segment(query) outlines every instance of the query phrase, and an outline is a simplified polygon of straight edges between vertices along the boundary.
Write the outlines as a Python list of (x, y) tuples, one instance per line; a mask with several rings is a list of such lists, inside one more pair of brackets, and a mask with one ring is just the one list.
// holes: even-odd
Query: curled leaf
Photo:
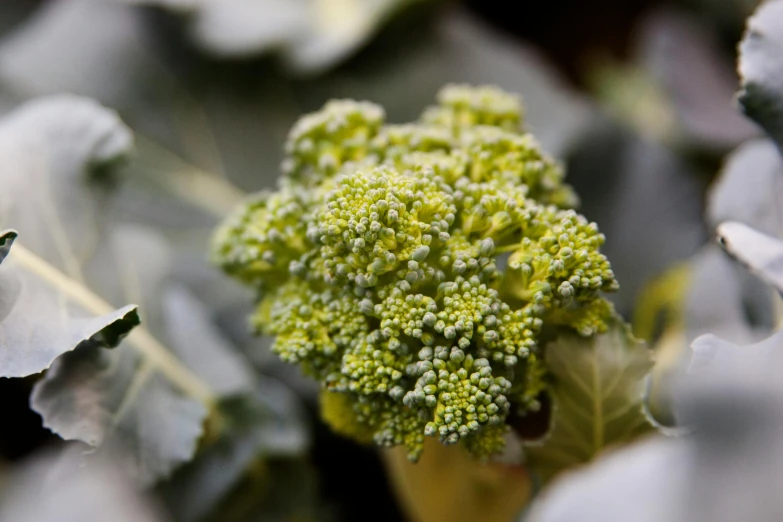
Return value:
[(15, 233), (6, 232), (3, 237), (2, 250), (6, 255), (0, 266), (0, 377), (22, 377), (40, 372), (48, 368), (56, 358), (78, 346), (115, 347), (128, 332), (140, 323), (137, 306), (128, 305), (115, 310), (107, 305), (99, 310), (84, 305), (91, 299), (89, 292), (19, 245), (12, 248)]
[[(82, 441), (96, 448), (118, 448), (126, 454), (126, 464), (136, 477), (147, 483), (169, 475), (176, 467), (192, 458), (204, 429), (203, 425), (217, 392), (158, 339), (165, 339), (166, 310), (161, 297), (170, 287), (168, 246), (153, 232), (138, 227), (119, 227), (105, 242), (106, 251), (95, 256), (109, 272), (92, 275), (107, 296), (135, 295), (150, 320), (111, 352), (92, 346), (83, 347), (59, 359), (33, 389), (30, 405), (43, 416), (45, 426), (66, 439)], [(149, 329), (153, 329), (160, 337), (153, 337)], [(221, 364), (212, 362), (219, 371)]]
[(3, 172), (3, 189), (0, 193), (0, 225), (12, 227), (21, 234), (28, 248), (46, 261), (77, 280), (85, 278), (81, 268), (99, 243), (104, 232), (112, 166), (126, 157), (132, 146), (132, 134), (116, 113), (89, 99), (68, 94), (34, 99), (15, 110), (0, 121), (0, 168)]
[(718, 226), (717, 231), (719, 240), (724, 248), (733, 256), (765, 280), (776, 287), (779, 291), (783, 292), (783, 242), (758, 231), (741, 223), (735, 222), (725, 222)]

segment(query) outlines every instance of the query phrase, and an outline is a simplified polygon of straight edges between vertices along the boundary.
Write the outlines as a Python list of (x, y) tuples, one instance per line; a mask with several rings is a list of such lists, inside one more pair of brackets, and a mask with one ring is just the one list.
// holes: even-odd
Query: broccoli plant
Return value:
[(588, 338), (607, 330), (618, 319), (611, 304), (601, 294), (619, 289), (609, 262), (599, 250), (605, 239), (596, 225), (574, 210), (579, 200), (564, 180), (563, 167), (543, 151), (533, 135), (525, 131), (523, 110), (519, 98), (495, 88), (451, 85), (440, 91), (437, 105), (426, 109), (416, 123), (386, 124), (384, 110), (373, 103), (338, 100), (299, 120), (289, 134), (278, 190), (251, 196), (217, 231), (214, 242), (214, 259), (228, 273), (257, 290), (260, 301), (250, 321), (258, 333), (274, 335), (273, 352), (322, 383), (322, 416), (337, 432), (383, 446), (404, 445), (411, 461), (420, 458), (425, 437), (437, 437), (443, 444), (460, 444), (481, 459), (505, 449), (508, 415), (538, 410), (548, 377), (543, 347), (564, 333)]

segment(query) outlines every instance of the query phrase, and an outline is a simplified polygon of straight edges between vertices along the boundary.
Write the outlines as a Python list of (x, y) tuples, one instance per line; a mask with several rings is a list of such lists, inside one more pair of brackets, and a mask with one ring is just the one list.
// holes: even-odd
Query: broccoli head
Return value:
[(413, 461), (421, 454), (424, 437), (436, 437), (445, 444), (462, 443), (468, 451), (482, 458), (504, 450), (509, 412), (535, 410), (546, 382), (542, 343), (568, 329), (586, 337), (605, 330), (615, 313), (602, 294), (618, 287), (609, 263), (599, 250), (605, 239), (596, 226), (571, 208), (578, 202), (571, 188), (563, 182), (563, 170), (522, 127), (523, 115), (519, 99), (492, 87), (447, 86), (418, 122), (401, 125), (385, 124), (383, 109), (369, 102), (331, 101), (320, 111), (302, 118), (290, 133), (278, 191), (253, 196), (216, 232), (214, 258), (225, 270), (258, 290), (259, 304), (251, 322), (259, 332), (275, 336), (273, 351), (323, 384), (322, 416), (339, 432), (384, 446), (405, 445)]

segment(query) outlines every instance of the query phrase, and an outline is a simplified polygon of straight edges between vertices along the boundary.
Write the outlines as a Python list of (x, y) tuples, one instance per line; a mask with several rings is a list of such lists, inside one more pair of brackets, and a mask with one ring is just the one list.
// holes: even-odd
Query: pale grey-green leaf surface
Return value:
[(65, 439), (82, 441), (94, 447), (120, 447), (124, 456), (123, 465), (133, 477), (146, 484), (170, 474), (175, 468), (193, 457), (197, 442), (203, 432), (203, 425), (207, 412), (202, 403), (181, 393), (160, 372), (140, 358), (131, 349), (121, 346), (112, 352), (89, 347), (71, 352), (58, 359), (43, 379), (35, 385), (31, 399), (31, 407), (43, 417), (44, 425)]
[(253, 392), (255, 385), (255, 377), (247, 362), (214, 327), (204, 304), (200, 301), (183, 285), (170, 282), (161, 295), (166, 334), (169, 344), (183, 362), (204, 380), (218, 396), (225, 397)]
[(137, 306), (128, 305), (106, 313), (99, 313), (86, 307), (67, 287), (73, 285), (66, 277), (39, 259), (18, 253), (19, 247), (13, 248), (0, 265), (0, 377), (22, 377), (38, 373), (49, 368), (55, 359), (81, 345), (113, 347), (140, 322)]
[[(247, 191), (272, 186), (278, 176), (284, 141), (291, 126), (303, 113), (318, 109), (330, 98), (369, 99), (386, 107), (391, 123), (414, 120), (426, 105), (433, 104), (436, 92), (447, 82), (495, 84), (524, 96), (529, 126), (549, 152), (559, 156), (587, 126), (592, 112), (584, 99), (569, 90), (553, 69), (529, 47), (497, 34), (466, 13), (454, 8), (428, 20), (415, 19), (415, 39), (406, 30), (387, 35), (376, 59), (352, 62), (319, 78), (293, 80), (273, 67), (264, 67), (261, 75), (249, 64), (237, 76), (194, 74), (209, 65), (188, 54), (174, 65), (165, 63), (166, 55), (155, 50), (157, 26), (149, 25), (128, 5), (91, 0), (47, 3), (25, 24), (0, 42), (0, 79), (24, 96), (66, 91), (92, 96), (117, 109), (135, 131), (152, 137), (206, 171), (227, 174), (234, 183)], [(168, 175), (165, 169), (154, 168), (148, 174), (162, 178)]]
[[(3, 190), (0, 194), (0, 222), (19, 231), (25, 248), (17, 247), (0, 266), (0, 340), (0, 376), (18, 377), (37, 373), (48, 368), (56, 357), (85, 341), (100, 346), (115, 346), (139, 321), (136, 305), (98, 312), (87, 308), (67, 289), (79, 283), (82, 277), (81, 263), (89, 256), (100, 240), (101, 180), (91, 179), (97, 169), (104, 169), (127, 153), (132, 141), (130, 132), (113, 112), (88, 99), (72, 96), (58, 96), (31, 101), (0, 120), (0, 167), (3, 171)], [(14, 238), (7, 236), (3, 252), (8, 253)], [(28, 255), (28, 248), (34, 252), (34, 256)]]
[[(125, 466), (145, 484), (170, 474), (173, 469), (192, 458), (207, 415), (204, 395), (214, 393), (201, 381), (193, 388), (185, 365), (157, 343), (150, 349), (148, 337), (132, 336), (111, 351), (90, 346), (79, 349), (60, 358), (35, 386), (31, 399), (31, 407), (42, 415), (45, 426), (66, 439), (80, 440), (94, 447), (120, 447), (125, 452)], [(169, 253), (166, 245), (154, 232), (134, 227), (119, 227), (105, 241), (106, 252), (96, 256), (104, 270), (114, 274), (113, 278), (98, 279), (99, 270), (92, 271), (93, 277), (109, 298), (117, 294), (133, 295), (140, 304), (146, 326), (155, 330), (163, 329), (165, 318), (159, 316), (163, 308), (159, 297), (169, 277)]]
[[(77, 211), (89, 214), (98, 206), (101, 227), (85, 230), (80, 238), (90, 238), (89, 245), (66, 266), (55, 254), (50, 261), (76, 280), (80, 272), (88, 288), (110, 303), (137, 302), (143, 317), (143, 330), (125, 340), (116, 350), (81, 350), (61, 359), (35, 388), (32, 406), (43, 414), (46, 425), (65, 437), (99, 445), (98, 454), (110, 447), (125, 446), (126, 467), (147, 482), (166, 475), (192, 456), (203, 430), (204, 404), (223, 395), (246, 394), (255, 383), (248, 366), (217, 333), (203, 304), (174, 282), (181, 279), (181, 253), (171, 254), (169, 242), (150, 230), (115, 226), (118, 218), (128, 217), (116, 211), (115, 202), (102, 196), (111, 194), (90, 183), (79, 184), (80, 177), (75, 175), (77, 183), (53, 195), (73, 196), (73, 212), (85, 223), (92, 223)], [(118, 100), (126, 113), (153, 130), (167, 125), (166, 111), (155, 104), (138, 106), (138, 100), (165, 99), (169, 83), (158, 84), (160, 70), (151, 62), (140, 21), (123, 6), (79, 1), (46, 5), (26, 26), (4, 43), (0, 68), (5, 79), (25, 93), (58, 90), (99, 93), (103, 99)], [(48, 232), (41, 213), (29, 213), (36, 230)], [(193, 225), (189, 218), (173, 212), (174, 228)], [(150, 80), (132, 93), (128, 92), (129, 78)], [(205, 234), (214, 215), (197, 223), (197, 233)], [(166, 177), (168, 165), (153, 174)], [(101, 176), (85, 176), (85, 180), (94, 181)], [(197, 288), (200, 282), (187, 280)], [(199, 295), (209, 300), (208, 292)], [(160, 226), (160, 220), (148, 220)]]
[[(2, 346), (0, 353), (0, 375), (10, 377), (30, 375), (48, 368), (55, 358), (84, 341), (112, 347), (139, 322), (135, 305), (112, 310), (90, 310), (67, 293), (60, 282), (70, 287), (82, 280), (81, 264), (96, 246), (100, 238), (102, 189), (97, 170), (108, 176), (107, 167), (127, 153), (132, 140), (129, 131), (114, 113), (90, 100), (74, 96), (57, 96), (29, 102), (0, 121), (0, 167), (4, 171), (3, 190), (0, 194), (0, 222), (7, 226), (12, 226), (22, 234), (25, 249), (18, 247), (0, 267), (0, 283), (4, 287), (0, 303)], [(36, 254), (32, 257), (26, 254), (28, 248)], [(57, 274), (65, 271), (66, 278)]]
[[(771, 306), (774, 293), (768, 286), (735, 262), (716, 244), (711, 243), (706, 245), (687, 262), (687, 278), (683, 281), (682, 302), (674, 317), (668, 317), (673, 323), (665, 333), (656, 341), (655, 350), (656, 364), (649, 388), (647, 401), (650, 412), (659, 423), (672, 427), (678, 425), (673, 405), (674, 397), (673, 385), (685, 370), (685, 364), (690, 358), (690, 344), (699, 336), (709, 332), (714, 333), (733, 342), (746, 343), (766, 337), (774, 323), (774, 311)], [(677, 288), (671, 288), (670, 292), (678, 292)]]
[[(689, 344), (697, 337), (710, 332), (736, 343), (746, 343), (766, 337), (775, 325), (775, 291), (744, 267), (737, 264), (715, 242), (710, 242), (688, 260), (688, 276), (680, 320), (681, 330), (676, 337), (667, 336), (665, 348), (671, 358), (686, 362), (690, 356)], [(729, 220), (738, 221), (773, 236), (783, 235), (783, 163), (778, 150), (770, 139), (757, 139), (745, 143), (729, 155), (718, 177), (711, 187), (707, 197), (706, 219), (709, 229), (715, 229), (721, 222)], [(680, 365), (662, 371), (662, 379), (651, 390), (651, 400), (660, 407), (655, 413), (660, 416), (665, 410), (667, 419), (673, 419), (672, 390), (668, 385), (681, 370)]]
[[(43, 416), (46, 425), (65, 438), (81, 440), (96, 447), (117, 446), (124, 448), (125, 463), (145, 484), (169, 475), (176, 467), (192, 458), (207, 414), (202, 393), (214, 398), (246, 396), (256, 389), (255, 377), (247, 364), (212, 325), (204, 305), (171, 276), (175, 267), (171, 247), (158, 233), (137, 225), (117, 226), (91, 264), (92, 284), (110, 298), (117, 299), (131, 294), (140, 305), (146, 327), (172, 351), (162, 360), (158, 351), (150, 353), (144, 339), (130, 338), (114, 350), (79, 350), (60, 359), (34, 389), (31, 406)], [(182, 381), (182, 371), (198, 379), (198, 386), (194, 388), (189, 380)]]
[(764, 2), (749, 20), (745, 36), (740, 46), (739, 70), (741, 75), (741, 90), (738, 96), (739, 103), (746, 115), (758, 122), (783, 151), (783, 0), (769, 0)]
[[(754, 308), (769, 307), (771, 303), (764, 284), (747, 274), (747, 270), (737, 264), (722, 251), (718, 245), (708, 244), (690, 260), (691, 274), (684, 306), (684, 324), (685, 332), (683, 352), (700, 335), (711, 332), (715, 333), (734, 342), (751, 342), (756, 335), (748, 314)], [(771, 317), (754, 315), (758, 326), (771, 321)], [(758, 295), (752, 296), (746, 295), (748, 291)]]
[(325, 2), (320, 0), (308, 0), (292, 2), (284, 0), (225, 0), (218, 2), (207, 0), (125, 0), (128, 4), (159, 5), (185, 17), (193, 43), (218, 57), (251, 57), (279, 51), (285, 65), (294, 72), (311, 74), (325, 70), (345, 60), (370, 39), (384, 22), (396, 11), (412, 3), (424, 0), (347, 0)]
[(758, 133), (758, 129), (738, 112), (732, 103), (738, 80), (732, 58), (723, 49), (714, 28), (705, 17), (698, 17), (684, 9), (668, 6), (655, 8), (645, 16), (638, 30), (637, 52), (640, 61), (665, 91), (675, 110), (674, 115), (680, 124), (678, 128), (686, 145), (717, 152), (731, 149)]
[(3, 173), (3, 190), (0, 194), (0, 225), (15, 228), (22, 236), (27, 247), (48, 262), (60, 268), (68, 275), (78, 280), (83, 277), (80, 267), (97, 247), (105, 219), (104, 213), (107, 203), (108, 167), (126, 156), (132, 145), (132, 134), (115, 113), (90, 99), (69, 95), (61, 95), (36, 99), (21, 106), (0, 121), (0, 169)]
[(588, 339), (572, 336), (562, 336), (545, 348), (545, 359), (553, 380), (550, 391), (553, 402), (552, 428), (543, 441), (529, 444), (526, 449), (527, 467), (546, 482), (563, 470), (589, 462), (607, 448), (628, 442), (637, 436), (653, 429), (644, 410), (645, 380), (652, 367), (651, 353), (643, 344), (630, 338), (624, 326), (616, 325), (607, 332)]
[(155, 503), (131, 480), (118, 467), (107, 462), (89, 467), (83, 466), (80, 456), (72, 448), (61, 453), (47, 452), (35, 456), (12, 470), (0, 490), (0, 522), (164, 522), (167, 518)]
[(322, 71), (350, 57), (374, 35), (386, 21), (396, 13), (411, 4), (419, 3), (426, 0), (352, 0), (336, 2), (325, 2), (316, 0), (310, 2), (310, 26), (307, 31), (289, 45), (283, 54), (284, 61), (292, 71), (310, 73)]
[[(690, 448), (681, 441), (658, 438), (654, 438), (608, 453), (588, 467), (566, 475), (556, 481), (537, 498), (524, 522), (685, 522), (682, 517), (685, 501), (683, 497), (688, 485), (688, 461), (692, 459)], [(702, 520), (690, 522), (708, 522)]]
[[(107, 249), (94, 259), (103, 270), (92, 270), (94, 285), (103, 288), (106, 296), (134, 295), (142, 307), (146, 325), (182, 359), (168, 358), (163, 362), (148, 353), (131, 338), (114, 351), (82, 350), (60, 360), (35, 388), (32, 400), (33, 407), (43, 415), (45, 424), (65, 438), (82, 440), (95, 446), (117, 441), (127, 451), (131, 467), (145, 482), (168, 475), (174, 468), (192, 457), (207, 412), (199, 397), (194, 397), (191, 390), (183, 390), (176, 377), (190, 362), (205, 374), (199, 376), (210, 394), (233, 393), (248, 389), (251, 382), (246, 369), (216, 336), (207, 323), (201, 324), (205, 315), (195, 302), (179, 288), (170, 286), (171, 253), (167, 244), (154, 232), (138, 227), (118, 227), (107, 241)], [(182, 316), (196, 311), (193, 317)]]
[[(768, 334), (774, 322), (772, 300), (775, 294), (754, 275), (735, 263), (715, 243), (709, 243), (689, 261), (692, 275), (687, 293), (684, 322), (686, 333), (683, 345), (683, 353), (696, 337), (710, 331), (734, 342), (750, 342)], [(783, 231), (783, 162), (777, 149), (769, 139), (757, 139), (745, 143), (728, 156), (718, 177), (709, 190), (707, 201), (706, 218), (708, 227), (713, 230), (726, 221), (737, 221), (771, 236), (780, 237)]]
[(720, 173), (710, 190), (706, 212), (709, 225), (714, 228), (724, 221), (737, 221), (753, 227), (768, 235), (780, 235), (783, 231), (783, 161), (780, 152), (769, 139), (757, 139), (745, 143), (728, 156)]
[(309, 446), (308, 428), (304, 420), (304, 414), (296, 398), (291, 391), (275, 380), (266, 377), (257, 382), (257, 390), (251, 394), (226, 400), (220, 406), (227, 426), (222, 437), (203, 451), (199, 458), (181, 468), (163, 487), (164, 497), (168, 505), (181, 521), (201, 520), (210, 515), (217, 515), (214, 511), (258, 459), (296, 457), (302, 454)]
[(740, 520), (783, 520), (783, 499), (780, 495), (779, 485), (783, 479), (783, 385), (779, 374), (783, 366), (783, 333), (778, 332), (760, 342), (745, 346), (738, 346), (712, 335), (703, 336), (692, 343), (694, 354), (686, 375), (678, 387), (676, 404), (679, 418), (693, 433), (695, 468), (690, 475), (692, 481), (687, 492), (690, 504), (684, 519), (690, 521), (726, 522)]
[(763, 279), (776, 287), (779, 291), (783, 292), (783, 241), (760, 232), (739, 222), (730, 221), (719, 224), (717, 231), (719, 239), (723, 247), (735, 258)]
[[(715, 245), (704, 248), (711, 252), (709, 266), (703, 267), (698, 259), (694, 263), (690, 302), (686, 310), (687, 342), (691, 343), (698, 335), (713, 332), (734, 342), (747, 342), (767, 336), (774, 325), (774, 292), (754, 274), (739, 266), (730, 267), (731, 260), (719, 253)], [(783, 237), (783, 160), (773, 142), (767, 139), (756, 139), (739, 146), (727, 159), (718, 177), (711, 187), (707, 199), (706, 218), (709, 229), (714, 230), (723, 222), (733, 221), (742, 223), (772, 237)], [(716, 271), (709, 268), (723, 264), (723, 269)]]
[[(191, 111), (193, 101), (189, 92), (184, 90), (154, 47), (152, 33), (141, 13), (117, 2), (104, 2), (100, 0), (74, 0), (41, 4), (31, 16), (0, 40), (0, 80), (4, 91), (10, 91), (23, 100), (31, 97), (68, 92), (90, 97), (117, 110), (135, 132), (153, 136), (172, 147), (181, 143), (199, 159), (198, 150), (207, 155), (211, 150), (200, 138), (204, 126)], [(178, 140), (176, 129), (188, 129), (188, 136)]]

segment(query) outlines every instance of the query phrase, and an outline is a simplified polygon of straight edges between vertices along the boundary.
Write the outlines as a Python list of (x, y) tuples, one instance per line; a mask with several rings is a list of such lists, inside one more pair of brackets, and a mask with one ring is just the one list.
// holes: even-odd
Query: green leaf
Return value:
[(741, 347), (711, 334), (699, 337), (692, 345), (693, 355), (686, 371), (678, 376), (676, 404), (678, 417), (688, 429), (681, 437), (653, 437), (608, 454), (589, 466), (561, 478), (539, 497), (525, 522), (596, 522), (632, 520), (636, 522), (726, 522), (740, 520), (764, 521), (781, 520), (783, 509), (779, 486), (783, 477), (783, 468), (779, 456), (783, 450), (783, 416), (779, 413), (783, 390), (779, 372), (783, 361), (783, 333), (779, 332), (759, 343)]
[(763, 279), (776, 287), (779, 291), (783, 292), (783, 242), (777, 239), (762, 233), (748, 226), (738, 222), (729, 221), (719, 225), (717, 231), (719, 240), (724, 248), (735, 258)]
[(542, 442), (529, 444), (526, 451), (528, 468), (546, 481), (561, 471), (590, 461), (608, 447), (625, 443), (639, 435), (653, 430), (643, 406), (646, 387), (646, 377), (652, 367), (651, 354), (643, 344), (631, 338), (630, 333), (622, 325), (616, 325), (608, 332), (588, 339), (573, 335), (564, 335), (545, 348), (545, 359), (553, 379), (550, 391), (554, 404), (551, 432)]
[(754, 15), (749, 19), (746, 33), (740, 47), (739, 71), (741, 76), (741, 90), (738, 96), (738, 101), (745, 114), (757, 122), (782, 149), (783, 147), (783, 0), (769, 0), (761, 5)]
[(66, 279), (63, 275), (19, 245), (12, 247), (16, 232), (5, 232), (3, 236), (4, 261), (0, 265), (0, 377), (22, 377), (38, 373), (48, 368), (57, 357), (82, 345), (109, 347), (116, 346), (127, 333), (140, 323), (137, 306), (129, 305), (114, 310), (108, 305), (97, 310), (88, 304), (93, 299), (78, 285)]

